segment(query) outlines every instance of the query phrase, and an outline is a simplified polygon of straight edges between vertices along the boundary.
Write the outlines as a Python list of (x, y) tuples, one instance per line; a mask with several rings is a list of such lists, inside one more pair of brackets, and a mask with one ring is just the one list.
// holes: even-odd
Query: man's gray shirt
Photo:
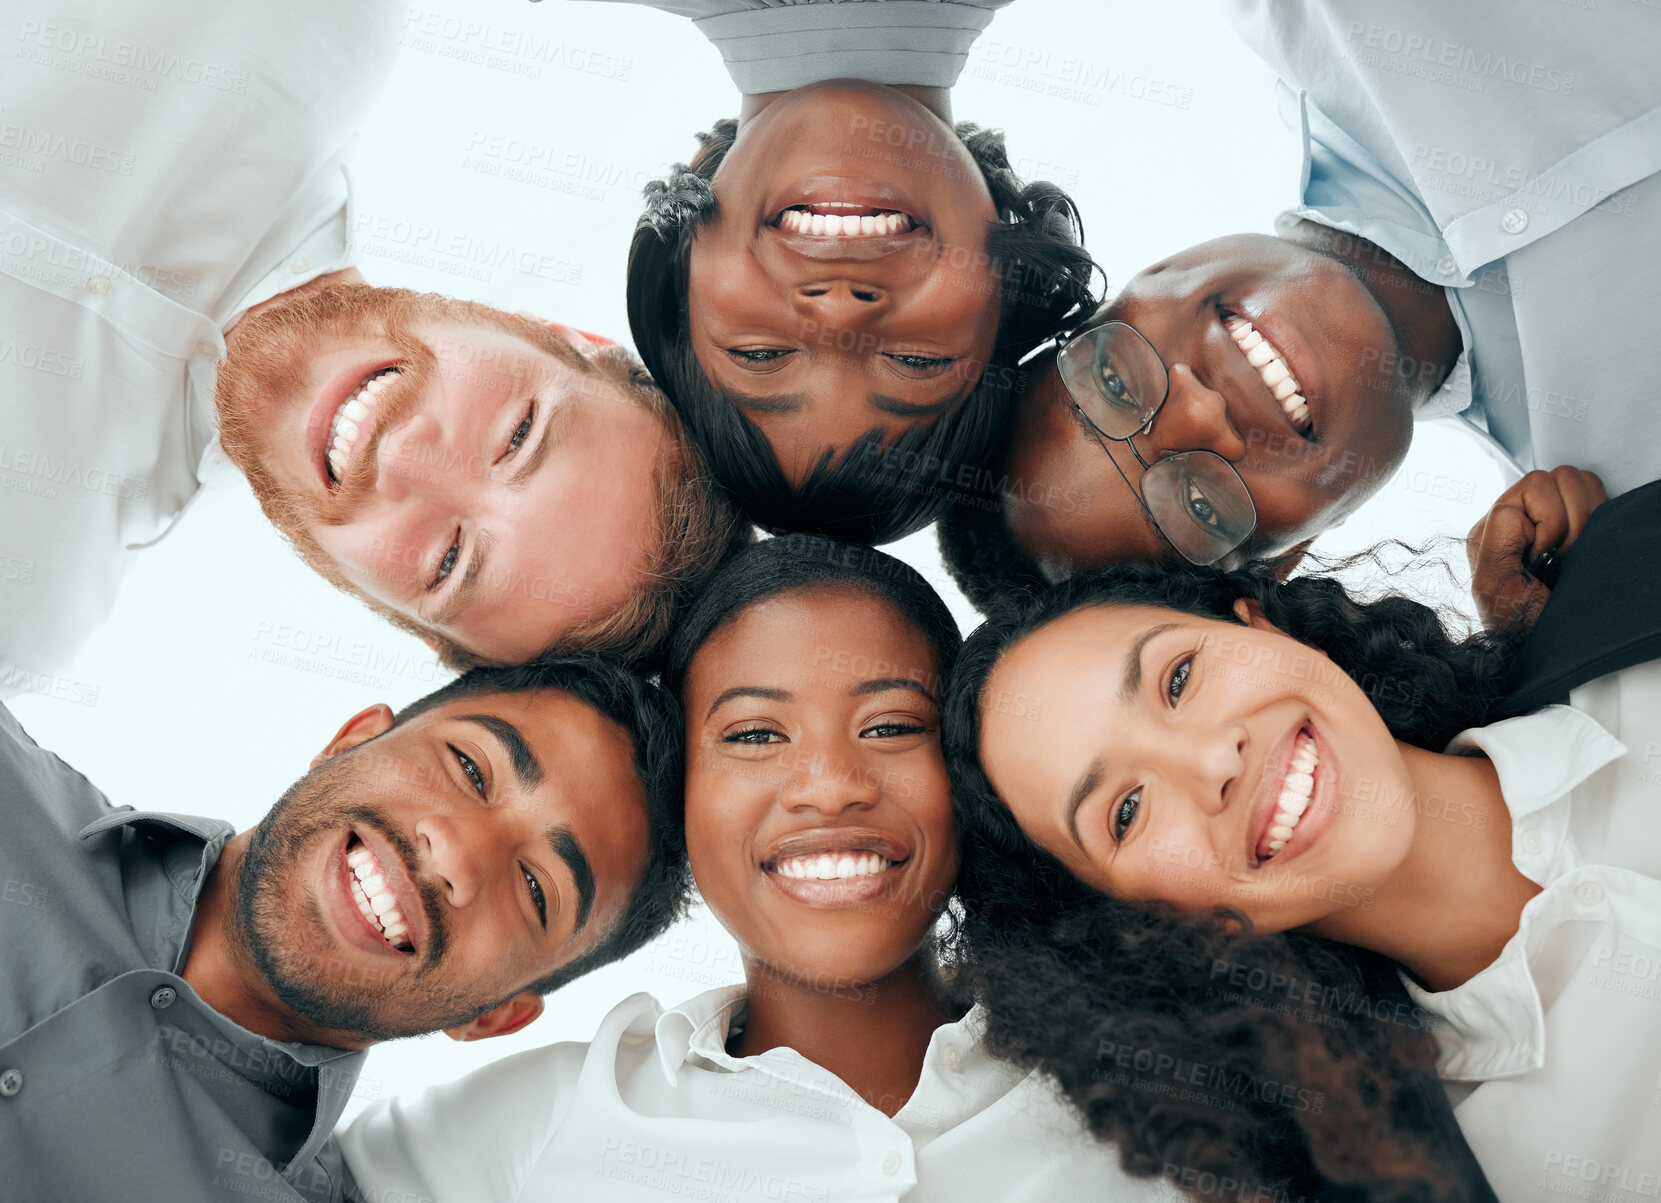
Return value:
[(181, 977), (199, 892), (233, 828), (222, 821), (115, 808), (85, 778), (31, 740), (9, 711), (0, 705), (0, 1199), (24, 1201), (328, 1200), (342, 1197), (344, 1170), (329, 1137), (353, 1088), (364, 1054), (310, 1045), (279, 1043), (251, 1033), (207, 1006)]
[(785, 91), (829, 79), (854, 78), (882, 84), (951, 87), (957, 81), (973, 44), (998, 10), (1013, 0), (609, 0), (648, 6), (687, 17), (720, 51), (733, 83), (746, 95)]

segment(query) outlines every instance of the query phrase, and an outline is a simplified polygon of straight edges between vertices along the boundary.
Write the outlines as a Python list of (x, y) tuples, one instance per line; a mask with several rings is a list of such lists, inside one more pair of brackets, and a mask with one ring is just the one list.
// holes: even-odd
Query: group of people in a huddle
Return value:
[[(186, 60), (240, 65), (243, 88), (145, 103), (24, 54), (0, 84), (8, 120), (178, 148), (91, 191), (56, 161), (0, 195), (0, 310), (14, 347), (72, 348), (73, 373), (0, 355), (6, 439), (133, 486), (60, 496), (16, 488), (0, 504), (4, 549), (31, 571), (0, 576), (8, 675), (58, 668), (110, 610), (128, 551), (167, 532), (221, 448), (307, 564), (431, 646), (459, 677), (411, 706), (357, 712), (255, 827), (117, 806), (0, 713), (0, 1174), (19, 1199), (728, 1200), (1050, 1200), (1182, 1195), (1215, 1203), (1652, 1197), (1661, 1191), (1661, 1024), (1653, 1020), (1661, 944), (1661, 426), (1641, 366), (1661, 327), (1645, 300), (1661, 263), (1660, 20), (1641, 5), (1227, 4), (1238, 30), (1272, 65), (1306, 148), (1301, 195), (1274, 235), (1238, 234), (1173, 253), (1105, 297), (1073, 201), (1054, 184), (1017, 178), (998, 132), (953, 120), (950, 86), (1003, 0), (640, 0), (691, 17), (721, 51), (742, 99), (647, 195), (626, 259), (634, 348), (554, 321), (368, 283), (349, 264), (343, 148), (393, 61), (395, 13), (310, 0), (262, 15), (150, 0), (115, 25), (97, 4), (56, 14), (56, 32), (169, 46)], [(1382, 584), (1359, 596), (1305, 555), (1400, 466), (1417, 420), (1461, 421), (1514, 479), (1467, 541), (1478, 632)], [(468, 1040), (520, 1032), (560, 987), (662, 935), (697, 896), (739, 945), (745, 979), (669, 1009), (642, 993), (613, 1008), (591, 1041), (538, 1048), (338, 1125), (370, 1045), (438, 1030)], [(946, 568), (985, 620), (966, 637), (921, 573), (874, 547), (935, 523)]]

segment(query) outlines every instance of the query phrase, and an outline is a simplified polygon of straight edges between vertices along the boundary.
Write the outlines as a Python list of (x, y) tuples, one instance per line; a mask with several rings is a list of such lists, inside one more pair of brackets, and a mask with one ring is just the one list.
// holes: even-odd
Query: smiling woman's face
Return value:
[(959, 864), (950, 792), (940, 744), (937, 664), (926, 639), (888, 603), (862, 590), (839, 587), (779, 594), (748, 608), (703, 645), (691, 662), (684, 689), (689, 753), (686, 799), (687, 845), (700, 895), (744, 951), (747, 967), (826, 989), (846, 989), (882, 979), (915, 955), (950, 894)]
[[(1370, 908), (1374, 890), (1402, 863), (1412, 839), (1416, 815), (1408, 769), (1393, 738), (1363, 691), (1323, 654), (1283, 634), (1241, 603), (1242, 626), (1155, 607), (1094, 605), (1074, 610), (1015, 643), (989, 675), (981, 700), (980, 756), (989, 781), (1026, 833), (1086, 883), (1118, 898), (1167, 901), (1185, 910), (1239, 909), (1263, 931), (1287, 930), (1349, 907)], [(1024, 697), (1028, 705), (999, 707), (997, 698)]]
[(884, 429), (890, 439), (957, 409), (974, 389), (992, 352), (1000, 313), (999, 282), (987, 252), (987, 229), (998, 217), (979, 167), (951, 127), (915, 100), (891, 88), (857, 81), (833, 81), (792, 90), (745, 124), (713, 179), (719, 211), (692, 244), (688, 267), (689, 330), (698, 364), (718, 390), (741, 398), (740, 409), (766, 436), (787, 478), (798, 483), (827, 447), (843, 450), (869, 430)]

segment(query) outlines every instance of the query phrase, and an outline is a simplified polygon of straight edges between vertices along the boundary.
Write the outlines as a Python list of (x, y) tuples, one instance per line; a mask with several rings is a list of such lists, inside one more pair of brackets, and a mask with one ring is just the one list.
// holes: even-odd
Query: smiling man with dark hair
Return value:
[(678, 710), (665, 692), (604, 661), (584, 656), (519, 669), (475, 670), (395, 716), (382, 704), (353, 716), (257, 826), (240, 834), (221, 821), (113, 808), (83, 777), (32, 743), (8, 712), (0, 709), (0, 875), (8, 904), (0, 913), (0, 1153), (9, 1192), (26, 1199), (109, 1199), (139, 1195), (173, 1200), (220, 1199), (258, 1185), (268, 1198), (339, 1199), (349, 1181), (330, 1140), (369, 1044), (443, 1029), (463, 1041), (515, 1032), (541, 1013), (541, 994), (641, 946), (679, 915), (689, 889), (680, 816), (683, 744)]

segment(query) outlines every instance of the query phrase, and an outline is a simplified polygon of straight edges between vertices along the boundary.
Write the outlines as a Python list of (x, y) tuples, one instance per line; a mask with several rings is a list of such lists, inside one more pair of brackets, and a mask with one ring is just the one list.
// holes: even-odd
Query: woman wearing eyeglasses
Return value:
[[(1466, 1138), (1500, 1199), (1642, 1198), (1661, 1190), (1661, 778), (1654, 772), (1661, 696), (1661, 643), (1651, 628), (1588, 608), (1583, 573), (1622, 571), (1613, 549), (1656, 548), (1661, 487), (1651, 485), (1608, 507), (1623, 529), (1592, 519), (1538, 630), (1562, 632), (1552, 606), (1573, 595), (1578, 666), (1553, 665), (1542, 688), (1517, 681), (1511, 669), (1562, 659), (1507, 632), (1453, 641), (1430, 609), (1399, 597), (1358, 604), (1333, 581), (1311, 577), (1281, 583), (1264, 569), (1196, 574), (1132, 564), (1070, 580), (1014, 618), (989, 622), (967, 643), (948, 691), (946, 740), (965, 837), (963, 962), (991, 1016), (991, 1045), (1018, 1062), (1050, 1069), (1096, 1131), (1136, 1157), (1218, 1169), (1232, 1149), (1251, 1148), (1256, 1173), (1269, 1174), (1279, 1150), (1307, 1140), (1325, 1174), (1340, 1181), (1394, 1156), (1391, 1138), (1354, 1135), (1345, 1113), (1369, 1097), (1413, 1110), (1401, 1071), (1434, 1058)], [(1232, 1120), (1157, 1090), (1172, 1072), (1159, 1053), (1179, 1054), (1213, 1093), (1241, 1080), (1294, 1086), (1292, 1093), (1248, 1090)], [(1417, 1009), (1368, 1004), (1356, 966), (1365, 953), (1392, 959)], [(1151, 1057), (1103, 1067), (1103, 1042), (1153, 1050)], [(1569, 702), (1495, 721), (1517, 704), (1566, 695)], [(1321, 1090), (1324, 1107), (1303, 1106), (1300, 1090)], [(1033, 998), (1055, 1000), (1040, 1024)]]

